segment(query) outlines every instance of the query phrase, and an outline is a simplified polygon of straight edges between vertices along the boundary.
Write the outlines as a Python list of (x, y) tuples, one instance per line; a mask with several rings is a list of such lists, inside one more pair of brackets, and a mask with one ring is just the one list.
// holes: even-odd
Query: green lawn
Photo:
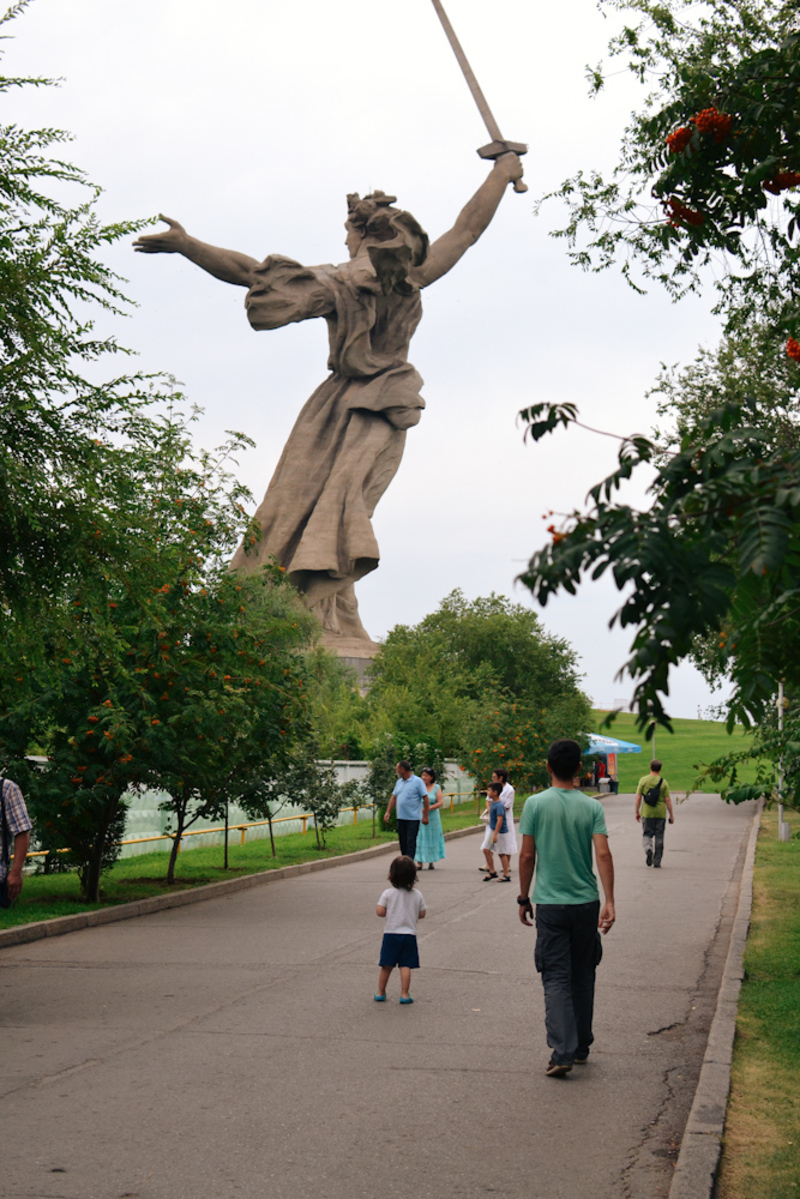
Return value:
[[(663, 763), (663, 772), (673, 793), (677, 791), (696, 790), (695, 781), (700, 768), (714, 759), (746, 746), (747, 733), (738, 725), (729, 737), (724, 722), (683, 719), (674, 719), (674, 734), (658, 728), (656, 732), (656, 755)], [(620, 713), (609, 730), (599, 730), (605, 713), (594, 712), (595, 726), (601, 733), (642, 746), (642, 754), (623, 754), (618, 756), (620, 792), (634, 792), (639, 779), (648, 772), (652, 754), (650, 741), (645, 739), (636, 729), (634, 714)], [(741, 774), (743, 781), (753, 781), (755, 770)], [(714, 792), (719, 786), (707, 783), (700, 790)]]
[[(371, 816), (362, 811), (357, 826), (350, 825), (328, 831), (326, 849), (318, 850), (313, 830), (276, 837), (277, 857), (272, 858), (269, 838), (252, 840), (243, 847), (238, 844), (238, 834), (233, 834), (229, 843), (229, 870), (223, 870), (223, 845), (182, 850), (177, 859), (175, 884), (171, 888), (165, 881), (168, 857), (167, 849), (124, 859), (103, 875), (100, 904), (90, 904), (81, 899), (78, 879), (75, 873), (26, 876), (22, 894), (11, 909), (0, 911), (0, 928), (14, 926), (138, 900), (184, 888), (220, 881), (229, 878), (354, 852), (394, 838), (379, 828), (373, 840)], [(468, 802), (456, 807), (453, 813), (443, 809), (442, 820), (445, 832), (477, 824), (476, 803)]]
[(719, 1199), (795, 1199), (800, 1193), (800, 815), (787, 813), (794, 837), (790, 842), (777, 842), (777, 811), (764, 814), (756, 853), (753, 916), (745, 957), (746, 978), (741, 992), (732, 1076), (732, 1084), (718, 1191)]

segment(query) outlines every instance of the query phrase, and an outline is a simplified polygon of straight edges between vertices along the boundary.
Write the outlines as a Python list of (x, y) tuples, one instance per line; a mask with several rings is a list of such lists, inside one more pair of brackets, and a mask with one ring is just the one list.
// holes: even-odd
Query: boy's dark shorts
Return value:
[(419, 958), (416, 934), (391, 934), (385, 933), (383, 937), (379, 965), (387, 968), (397, 966), (411, 968), (419, 968)]

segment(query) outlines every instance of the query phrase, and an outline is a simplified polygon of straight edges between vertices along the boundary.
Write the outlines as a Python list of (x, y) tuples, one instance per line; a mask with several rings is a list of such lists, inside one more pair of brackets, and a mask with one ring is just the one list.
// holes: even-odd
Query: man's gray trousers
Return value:
[(598, 926), (600, 903), (596, 901), (575, 905), (537, 904), (535, 917), (537, 932), (535, 955), (536, 970), (541, 974), (544, 991), (546, 1033), (552, 1061), (558, 1064), (570, 1064), (577, 1058), (586, 1058), (593, 1040), (592, 1024), (596, 967), (603, 956)]

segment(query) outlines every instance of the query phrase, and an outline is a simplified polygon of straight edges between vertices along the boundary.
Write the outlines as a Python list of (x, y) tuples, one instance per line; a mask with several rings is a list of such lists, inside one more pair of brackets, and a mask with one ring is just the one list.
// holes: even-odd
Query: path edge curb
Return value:
[[(321, 859), (204, 885), (146, 899), (66, 916), (40, 921), (0, 930), (0, 950), (7, 948), (106, 924), (113, 923), (232, 894), (253, 887), (396, 852), (399, 846), (393, 841), (328, 859)], [(445, 842), (486, 830), (483, 823), (443, 834)]]
[(743, 959), (752, 913), (754, 860), (764, 801), (759, 801), (752, 823), (742, 873), (738, 903), (727, 956), (697, 1087), (685, 1129), (668, 1199), (711, 1199), (716, 1184), (731, 1081), (731, 1070), (739, 997), (744, 974)]

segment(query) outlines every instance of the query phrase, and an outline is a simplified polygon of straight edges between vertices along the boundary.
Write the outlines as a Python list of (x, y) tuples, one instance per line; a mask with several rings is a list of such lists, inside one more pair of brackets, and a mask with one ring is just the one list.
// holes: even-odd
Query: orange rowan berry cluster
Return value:
[(687, 224), (693, 227), (698, 227), (704, 223), (705, 217), (703, 213), (690, 208), (681, 201), (675, 195), (662, 202), (667, 213), (668, 224), (673, 227), (678, 228), (683, 224)]
[(711, 133), (717, 142), (721, 143), (729, 137), (733, 122), (733, 117), (727, 114), (719, 112), (714, 105), (703, 110), (691, 119), (700, 133)]
[(796, 361), (800, 361), (800, 343), (795, 339), (790, 337), (787, 341), (786, 346), (786, 354), (792, 359)]
[(792, 171), (782, 171), (763, 183), (764, 189), (771, 193), (776, 195), (783, 191), (800, 185), (800, 173)]
[(666, 137), (666, 141), (671, 153), (675, 154), (680, 153), (688, 146), (691, 141), (693, 133), (690, 127), (681, 127)]

